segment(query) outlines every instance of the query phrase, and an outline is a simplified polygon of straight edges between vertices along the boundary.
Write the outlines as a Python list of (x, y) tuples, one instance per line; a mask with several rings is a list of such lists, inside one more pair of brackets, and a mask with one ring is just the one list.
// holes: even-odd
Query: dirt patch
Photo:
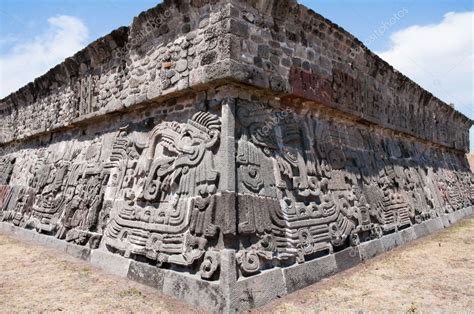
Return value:
[(331, 277), (254, 311), (256, 313), (303, 313), (326, 312), (349, 312), (353, 313), (364, 312), (425, 313), (438, 312), (465, 313), (474, 311), (474, 218), (471, 218), (439, 233), (419, 240), (373, 259), (350, 270)]
[(44, 312), (121, 313), (202, 313), (203, 311), (185, 304), (175, 299), (161, 294), (156, 290), (132, 281), (106, 274), (84, 262), (73, 258), (65, 254), (27, 242), (23, 242), (7, 236), (0, 235), (0, 312), (6, 313), (29, 312), (39, 313)]

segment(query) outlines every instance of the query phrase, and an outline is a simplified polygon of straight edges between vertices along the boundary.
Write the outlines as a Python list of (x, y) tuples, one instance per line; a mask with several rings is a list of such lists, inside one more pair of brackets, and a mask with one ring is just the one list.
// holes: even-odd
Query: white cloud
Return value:
[[(474, 12), (455, 13), (451, 12), (445, 15), (442, 21), (438, 24), (420, 26), (416, 25), (399, 31), (391, 35), (391, 48), (378, 54), (382, 58), (406, 75), (444, 101), (455, 104), (456, 109), (462, 112), (470, 118), (474, 120)], [(471, 132), (471, 150), (474, 150), (474, 132)]]
[(15, 45), (6, 53), (0, 56), (0, 98), (4, 97), (44, 74), (50, 69), (85, 46), (87, 42), (88, 34), (88, 29), (82, 21), (76, 17), (64, 15), (48, 18), (49, 27), (46, 31), (30, 40), (25, 42), (17, 41)]

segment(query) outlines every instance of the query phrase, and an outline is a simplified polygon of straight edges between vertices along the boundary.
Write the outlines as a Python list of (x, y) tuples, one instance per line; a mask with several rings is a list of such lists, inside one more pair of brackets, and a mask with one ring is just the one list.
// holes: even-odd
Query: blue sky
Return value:
[[(474, 2), (470, 0), (301, 0), (300, 2), (338, 24), (356, 36), (375, 52), (405, 74), (446, 102), (453, 103), (458, 110), (474, 120), (474, 58)], [(86, 45), (95, 39), (108, 33), (119, 26), (129, 25), (134, 17), (142, 11), (154, 6), (160, 1), (152, 0), (0, 0), (0, 98), (22, 86)], [(471, 151), (474, 151), (474, 135), (471, 129)], [(395, 13), (398, 17), (393, 19)]]

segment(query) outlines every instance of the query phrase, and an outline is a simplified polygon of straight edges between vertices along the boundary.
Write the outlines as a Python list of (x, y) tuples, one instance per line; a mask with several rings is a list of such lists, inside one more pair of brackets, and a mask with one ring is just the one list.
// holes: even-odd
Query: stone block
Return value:
[[(204, 306), (207, 308), (217, 312), (221, 312), (227, 307), (226, 299), (218, 283), (202, 280), (200, 277), (174, 271), (166, 270), (164, 272), (164, 277), (162, 289), (163, 293), (177, 298), (191, 304), (198, 306)], [(157, 270), (162, 271), (158, 267)]]
[(231, 296), (231, 309), (238, 312), (247, 310), (264, 305), (272, 300), (279, 298), (287, 294), (285, 279), (281, 268), (264, 271), (260, 274), (253, 276), (254, 277), (240, 279), (233, 288)]
[(451, 222), (448, 216), (448, 215), (445, 214), (440, 217), (442, 221), (444, 228), (449, 228), (447, 227), (451, 226)]
[(66, 253), (67, 253), (77, 258), (87, 261), (90, 259), (91, 250), (89, 248), (77, 245), (70, 243), (68, 243), (66, 249)]
[(376, 239), (371, 241), (365, 242), (360, 244), (358, 248), (359, 249), (360, 257), (362, 261), (365, 261), (378, 255), (384, 252), (384, 248), (380, 239)]
[(386, 235), (379, 239), (385, 252), (389, 251), (403, 244), (404, 242), (399, 232), (394, 232), (396, 233), (388, 234)]
[(428, 235), (429, 234), (429, 230), (426, 223), (424, 222), (422, 222), (422, 223), (414, 225), (413, 228), (416, 235), (416, 238), (420, 238)]
[(471, 206), (466, 209), (467, 211), (467, 213), (469, 217), (473, 215), (474, 213), (474, 206)]
[(460, 217), (457, 211), (453, 211), (455, 212), (452, 212), (448, 214), (447, 215), (450, 222), (450, 224), (456, 224), (460, 219)]
[(442, 218), (438, 218), (434, 219), (431, 219), (425, 222), (425, 223), (427, 227), (429, 235), (430, 234), (437, 232), (443, 229), (444, 227), (443, 221)]
[(459, 221), (464, 219), (466, 215), (465, 211), (463, 210), (465, 209), (461, 209), (459, 210), (458, 210), (455, 212), (457, 217), (458, 222)]
[(399, 231), (400, 236), (403, 243), (406, 243), (414, 240), (417, 239), (417, 235), (415, 232), (414, 228), (409, 228)]
[(362, 261), (361, 258), (358, 247), (350, 247), (348, 248), (343, 250), (336, 253), (334, 253), (336, 263), (338, 271), (340, 272), (348, 269), (353, 267), (357, 265)]
[[(58, 239), (54, 237), (44, 235), (40, 235), (42, 240), (41, 242), (47, 246), (53, 249), (60, 250), (60, 251), (69, 253), (68, 248), (70, 244), (62, 240)], [(75, 256), (76, 257), (81, 258), (82, 254)], [(83, 256), (87, 257), (87, 253)]]
[(152, 287), (162, 290), (164, 281), (164, 278), (166, 274), (166, 270), (162, 270), (154, 266), (139, 262), (134, 261), (130, 261), (129, 267), (127, 275), (128, 278), (146, 285)]
[(300, 264), (298, 264), (282, 269), (285, 280), (287, 292), (290, 293), (310, 285), (324, 278), (336, 273), (338, 270), (337, 264), (334, 255), (330, 255), (322, 257)]
[(2, 232), (4, 234), (13, 234), (14, 232), (14, 226), (8, 223), (4, 222), (0, 222), (0, 232)]
[(90, 256), (90, 260), (91, 264), (104, 270), (117, 276), (123, 277), (127, 277), (130, 268), (131, 260), (123, 257), (117, 254), (113, 254), (109, 252), (98, 249), (99, 250), (92, 250)]

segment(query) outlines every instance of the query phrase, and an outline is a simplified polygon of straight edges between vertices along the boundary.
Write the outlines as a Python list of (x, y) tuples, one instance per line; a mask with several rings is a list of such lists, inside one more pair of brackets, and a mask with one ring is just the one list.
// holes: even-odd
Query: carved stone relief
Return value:
[[(238, 99), (237, 103), (235, 133), (236, 191), (219, 191), (219, 182), (224, 175), (220, 153), (221, 118), (209, 112), (188, 113), (188, 120), (156, 118), (144, 123), (132, 123), (107, 134), (88, 136), (17, 152), (0, 158), (0, 220), (37, 231), (75, 244), (109, 251), (160, 267), (189, 272), (207, 280), (217, 280), (220, 275), (220, 250), (225, 248), (224, 236), (235, 236), (236, 259), (242, 276), (251, 276), (265, 269), (299, 263), (352, 246), (474, 204), (474, 177), (456, 154), (436, 149), (331, 117), (310, 112), (299, 114), (263, 102)], [(237, 222), (230, 218), (231, 210), (224, 207), (235, 205)]]
[(14, 165), (15, 163), (15, 159), (7, 156), (5, 157), (0, 157), (0, 185), (8, 185), (12, 174)]
[(8, 185), (16, 159), (8, 156), (0, 158), (0, 221), (9, 221), (18, 226), (32, 229), (80, 245), (86, 245), (94, 249), (102, 245), (107, 249), (135, 258), (159, 265), (176, 265), (193, 269), (205, 280), (216, 279), (220, 263), (218, 251), (214, 250), (220, 229), (216, 222), (218, 197), (217, 190), (220, 174), (215, 168), (213, 159), (219, 145), (221, 124), (219, 116), (205, 112), (198, 112), (184, 124), (175, 121), (158, 123), (150, 132), (137, 131), (127, 126), (119, 129), (110, 144), (99, 137), (87, 140), (65, 142), (57, 147), (36, 149), (34, 153), (18, 154), (22, 160), (21, 173), (15, 177), (15, 182), (25, 182), (25, 185)]
[[(277, 110), (260, 103), (240, 101), (237, 110), (238, 149), (237, 157), (239, 228), (242, 249), (237, 255), (241, 273), (245, 276), (252, 275), (266, 268), (285, 264), (300, 263), (317, 256), (387, 234), (440, 215), (445, 211), (453, 211), (472, 205), (472, 174), (448, 170), (448, 165), (435, 165), (441, 158), (427, 157), (423, 160), (415, 160), (416, 152), (409, 142), (371, 133), (354, 126), (347, 126), (336, 120), (307, 114), (303, 116), (288, 110)], [(450, 163), (457, 164), (453, 157)]]
[[(219, 144), (220, 130), (220, 119), (209, 113), (198, 112), (187, 123), (169, 122), (159, 123), (149, 134), (145, 143), (138, 143), (124, 131), (119, 133), (113, 146), (111, 161), (117, 163), (118, 171), (115, 175), (116, 181), (112, 184), (119, 187), (110, 212), (110, 222), (105, 231), (105, 244), (127, 256), (140, 256), (158, 264), (164, 263), (190, 266), (203, 257), (208, 246), (208, 242), (217, 236), (218, 230), (214, 223), (216, 208), (216, 196), (219, 174), (214, 168), (212, 158), (213, 152)], [(211, 278), (218, 262), (210, 251), (205, 258), (202, 274), (203, 278)]]

